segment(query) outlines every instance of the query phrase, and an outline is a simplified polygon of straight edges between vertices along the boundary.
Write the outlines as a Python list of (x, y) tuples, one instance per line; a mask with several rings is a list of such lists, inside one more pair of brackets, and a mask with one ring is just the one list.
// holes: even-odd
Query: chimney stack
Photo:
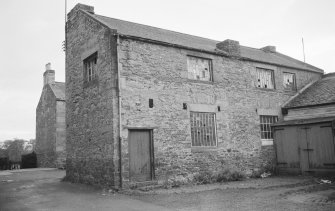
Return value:
[(45, 71), (43, 75), (44, 81), (44, 85), (49, 84), (54, 84), (55, 82), (55, 72), (56, 71), (52, 70), (51, 65), (51, 63), (47, 63), (45, 66)]
[(241, 53), (240, 52), (240, 46), (238, 41), (228, 39), (216, 44), (216, 48), (223, 51), (227, 52), (230, 56), (240, 57)]
[(274, 46), (266, 46), (260, 49), (266, 52), (276, 53), (276, 47)]

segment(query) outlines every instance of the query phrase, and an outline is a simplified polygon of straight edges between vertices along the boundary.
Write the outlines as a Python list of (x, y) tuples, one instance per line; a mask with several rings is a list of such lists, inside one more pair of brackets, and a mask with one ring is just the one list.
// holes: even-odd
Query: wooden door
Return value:
[(285, 168), (294, 168), (298, 170), (300, 167), (299, 150), (298, 143), (297, 138), (298, 140), (297, 134), (296, 127), (278, 127), (274, 129), (274, 138), (277, 160), (277, 166), (283, 170), (285, 171)]
[(141, 182), (148, 181), (152, 179), (152, 170), (151, 172), (152, 167), (151, 163), (152, 147), (151, 142), (152, 144), (151, 137), (151, 130), (129, 130), (129, 161), (130, 177), (131, 181)]
[(309, 170), (309, 154), (310, 150), (309, 146), (308, 137), (310, 133), (310, 127), (304, 126), (297, 128), (298, 132), (298, 136), (300, 160), (301, 171), (303, 174), (308, 172)]
[(313, 125), (309, 131), (307, 131), (308, 135), (309, 153), (309, 167), (312, 169), (324, 169), (335, 168), (334, 138), (333, 135), (332, 127), (331, 123), (322, 123), (324, 124)]

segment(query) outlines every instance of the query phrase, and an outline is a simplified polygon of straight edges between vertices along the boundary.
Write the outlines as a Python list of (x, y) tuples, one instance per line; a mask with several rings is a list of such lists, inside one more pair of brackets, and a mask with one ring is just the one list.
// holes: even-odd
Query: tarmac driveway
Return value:
[(169, 189), (156, 189), (143, 192), (138, 190), (127, 191), (123, 191), (123, 194), (117, 194), (88, 186), (79, 184), (73, 184), (66, 182), (61, 182), (61, 178), (65, 175), (64, 171), (52, 169), (30, 169), (32, 170), (8, 171), (0, 171), (0, 210), (112, 210), (314, 210), (335, 210), (335, 186), (332, 184), (319, 184), (314, 178), (296, 177), (277, 177), (220, 184), (193, 186)]

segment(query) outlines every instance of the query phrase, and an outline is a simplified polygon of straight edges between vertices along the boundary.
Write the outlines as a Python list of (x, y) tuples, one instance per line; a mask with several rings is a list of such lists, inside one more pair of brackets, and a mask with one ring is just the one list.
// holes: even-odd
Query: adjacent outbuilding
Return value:
[(63, 168), (65, 164), (66, 153), (65, 150), (65, 102), (65, 86), (64, 82), (55, 82), (55, 71), (51, 69), (51, 65), (49, 62), (46, 66), (46, 69), (43, 75), (44, 82), (43, 87), (42, 93), (36, 110), (36, 147), (37, 163), (38, 167), (54, 167)]
[(283, 120), (273, 125), (275, 147), (276, 151), (277, 165), (279, 172), (286, 173), (310, 174), (331, 173), (335, 173), (335, 148), (334, 139), (335, 117), (335, 73), (324, 75), (322, 79), (308, 86), (296, 95), (283, 106)]

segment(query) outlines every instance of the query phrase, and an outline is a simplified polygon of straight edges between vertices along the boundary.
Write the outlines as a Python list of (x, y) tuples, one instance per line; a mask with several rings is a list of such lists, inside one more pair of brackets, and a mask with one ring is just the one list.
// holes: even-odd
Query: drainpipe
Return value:
[(116, 34), (117, 42), (117, 71), (118, 89), (118, 103), (119, 121), (119, 131), (118, 144), (119, 162), (119, 178), (120, 188), (122, 188), (122, 163), (121, 154), (122, 156), (121, 149), (122, 149), (121, 144), (121, 130), (122, 132), (121, 124), (122, 126), (121, 119), (121, 86), (120, 82), (121, 76), (120, 71), (121, 73), (121, 67), (119, 59), (120, 43), (120, 41), (119, 34)]

